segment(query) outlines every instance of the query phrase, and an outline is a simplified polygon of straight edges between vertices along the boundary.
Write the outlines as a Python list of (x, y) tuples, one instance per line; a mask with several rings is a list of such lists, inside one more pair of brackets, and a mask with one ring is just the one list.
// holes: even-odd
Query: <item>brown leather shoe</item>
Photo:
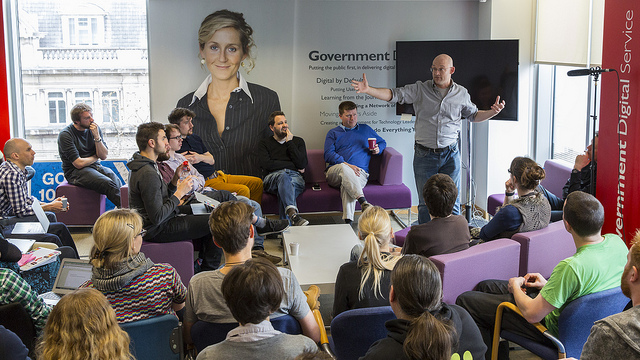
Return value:
[(252, 256), (253, 258), (260, 257), (267, 259), (275, 265), (282, 261), (282, 258), (278, 257), (279, 256), (272, 255), (263, 250), (259, 249), (261, 250), (252, 250)]

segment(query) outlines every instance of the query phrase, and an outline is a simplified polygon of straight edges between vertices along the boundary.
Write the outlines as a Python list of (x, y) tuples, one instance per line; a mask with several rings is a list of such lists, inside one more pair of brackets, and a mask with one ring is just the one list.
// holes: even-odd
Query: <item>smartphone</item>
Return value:
[(62, 203), (62, 209), (63, 211), (67, 211), (68, 207), (68, 200), (67, 198), (63, 198), (61, 199)]
[(318, 183), (314, 183), (312, 187), (312, 190), (316, 191), (320, 191), (321, 189), (320, 185)]

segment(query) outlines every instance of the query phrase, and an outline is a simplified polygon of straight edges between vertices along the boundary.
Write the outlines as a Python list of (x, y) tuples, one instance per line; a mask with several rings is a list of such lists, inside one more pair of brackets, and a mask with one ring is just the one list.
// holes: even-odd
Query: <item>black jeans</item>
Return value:
[(70, 184), (90, 189), (95, 191), (101, 194), (105, 194), (108, 199), (119, 208), (121, 206), (120, 193), (121, 182), (115, 173), (109, 168), (96, 164), (91, 165), (80, 169), (74, 169), (67, 180)]

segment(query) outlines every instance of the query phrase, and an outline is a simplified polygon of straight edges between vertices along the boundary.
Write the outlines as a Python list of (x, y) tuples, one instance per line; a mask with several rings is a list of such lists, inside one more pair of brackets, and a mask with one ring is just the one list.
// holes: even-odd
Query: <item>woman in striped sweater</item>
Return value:
[(94, 225), (93, 236), (95, 244), (91, 252), (91, 262), (93, 266), (92, 278), (81, 287), (94, 287), (101, 291), (107, 298), (115, 311), (118, 322), (129, 322), (153, 317), (170, 313), (174, 314), (183, 308), (186, 296), (186, 289), (175, 269), (167, 264), (155, 264), (140, 251), (144, 234), (141, 217), (135, 210), (127, 209), (115, 209), (102, 214)]

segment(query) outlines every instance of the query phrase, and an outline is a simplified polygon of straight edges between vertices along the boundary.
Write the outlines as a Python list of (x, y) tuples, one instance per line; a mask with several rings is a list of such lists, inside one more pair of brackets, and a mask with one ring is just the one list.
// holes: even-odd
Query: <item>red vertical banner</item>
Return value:
[(0, 10), (0, 150), (4, 144), (10, 137), (10, 123), (8, 97), (8, 89), (7, 66), (5, 42), (4, 19), (4, 13)]
[(598, 161), (597, 196), (604, 206), (605, 212), (604, 233), (616, 233), (629, 242), (636, 230), (640, 228), (640, 142), (640, 115), (640, 1), (616, 0), (606, 0), (605, 4), (603, 44), (603, 68), (611, 68), (617, 71), (620, 80), (612, 73), (603, 74), (601, 92)]

